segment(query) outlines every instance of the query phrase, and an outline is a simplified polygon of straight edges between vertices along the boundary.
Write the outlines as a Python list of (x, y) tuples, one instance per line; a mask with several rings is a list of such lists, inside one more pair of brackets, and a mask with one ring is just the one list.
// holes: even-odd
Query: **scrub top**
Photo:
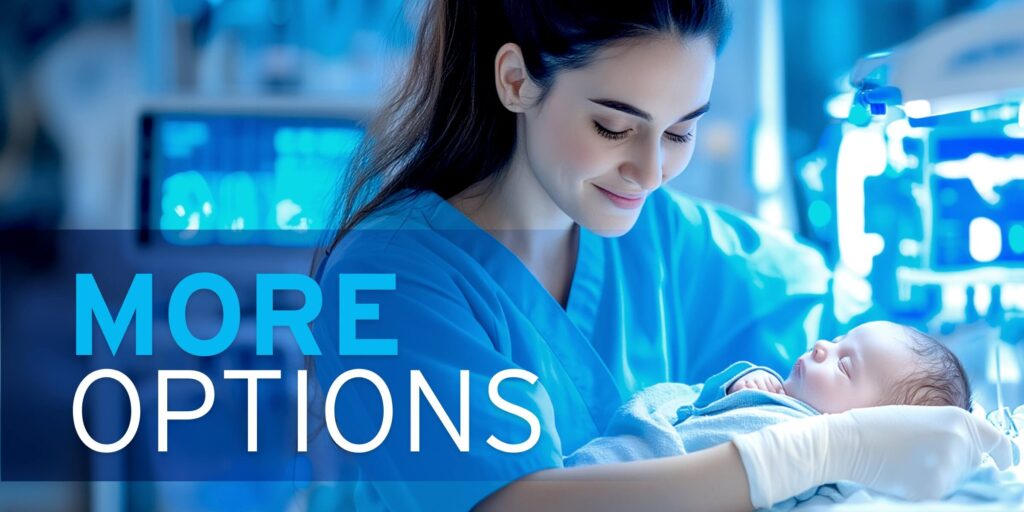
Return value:
[[(534, 472), (562, 466), (563, 457), (601, 435), (616, 409), (639, 389), (661, 382), (700, 382), (737, 360), (747, 360), (782, 371), (816, 338), (831, 276), (819, 252), (797, 242), (791, 235), (729, 211), (662, 189), (650, 195), (633, 229), (619, 238), (604, 238), (580, 227), (578, 257), (566, 306), (559, 304), (510, 250), (433, 192), (411, 192), (370, 216), (346, 236), (321, 266), (319, 275), (324, 301), (313, 333), (323, 355), (315, 358), (316, 374), (324, 394), (338, 374), (350, 369), (367, 369), (380, 376), (391, 396), (393, 420), (383, 444), (364, 454), (345, 454), (344, 461), (355, 489), (354, 506), (372, 510), (466, 510), (506, 484)], [(352, 273), (396, 274), (395, 290), (357, 292), (358, 303), (379, 305), (379, 319), (357, 322), (358, 339), (397, 339), (397, 356), (339, 356), (339, 280)], [(349, 442), (366, 443), (379, 433), (384, 415), (380, 390), (365, 379), (354, 379), (341, 387), (335, 407), (338, 430)], [(540, 437), (530, 450), (515, 454), (501, 452), (486, 442), (492, 437), (511, 444), (526, 442), (531, 432), (528, 420), (496, 405), (488, 390), (491, 379), (505, 369), (525, 369), (538, 377), (535, 383), (509, 378), (498, 387), (500, 398), (533, 414), (540, 423)], [(419, 426), (411, 425), (410, 386), (418, 370), (449, 418), (451, 430), (468, 429), (468, 451), (461, 452), (427, 396), (419, 396)], [(469, 385), (465, 402), (460, 394), (463, 378)], [(411, 448), (418, 434), (419, 450)]]

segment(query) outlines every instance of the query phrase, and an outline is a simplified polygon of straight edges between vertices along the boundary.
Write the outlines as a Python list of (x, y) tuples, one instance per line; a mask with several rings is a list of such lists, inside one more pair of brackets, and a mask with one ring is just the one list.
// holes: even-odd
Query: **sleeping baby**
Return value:
[[(697, 451), (730, 441), (734, 436), (753, 431), (781, 422), (826, 413), (837, 413), (852, 409), (885, 405), (949, 405), (969, 409), (970, 388), (961, 364), (955, 355), (941, 343), (909, 327), (881, 321), (861, 325), (832, 341), (818, 341), (810, 350), (799, 357), (784, 381), (774, 370), (739, 361), (701, 385), (660, 384), (644, 389), (628, 401), (614, 416), (603, 436), (585, 445), (564, 460), (566, 466), (619, 462), (675, 455)], [(775, 507), (784, 510), (816, 495), (836, 501), (856, 489), (853, 485), (837, 484), (812, 489)]]
[(751, 389), (787, 395), (803, 402), (821, 413), (839, 413), (850, 409), (884, 405), (950, 405), (969, 410), (970, 388), (961, 364), (954, 354), (942, 344), (915, 329), (888, 322), (872, 322), (858, 327), (832, 341), (819, 341), (806, 353), (799, 357), (785, 381), (769, 369), (750, 366), (736, 373), (726, 388), (726, 394)]

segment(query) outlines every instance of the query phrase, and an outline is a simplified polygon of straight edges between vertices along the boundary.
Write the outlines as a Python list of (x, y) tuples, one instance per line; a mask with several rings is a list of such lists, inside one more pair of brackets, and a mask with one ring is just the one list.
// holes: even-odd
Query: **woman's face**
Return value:
[(523, 122), (524, 150), (531, 172), (556, 205), (577, 223), (603, 236), (620, 236), (632, 228), (648, 195), (684, 170), (692, 157), (698, 120), (708, 106), (715, 65), (715, 52), (710, 42), (704, 38), (684, 40), (667, 36), (636, 39), (604, 49), (587, 67), (560, 73), (544, 101), (525, 110)]

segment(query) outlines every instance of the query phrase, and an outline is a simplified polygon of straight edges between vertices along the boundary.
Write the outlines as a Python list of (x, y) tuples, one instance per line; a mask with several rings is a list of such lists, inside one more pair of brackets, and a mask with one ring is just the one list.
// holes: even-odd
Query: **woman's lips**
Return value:
[(635, 209), (641, 207), (647, 194), (622, 194), (613, 192), (596, 185), (595, 185), (611, 202), (620, 208), (627, 209)]

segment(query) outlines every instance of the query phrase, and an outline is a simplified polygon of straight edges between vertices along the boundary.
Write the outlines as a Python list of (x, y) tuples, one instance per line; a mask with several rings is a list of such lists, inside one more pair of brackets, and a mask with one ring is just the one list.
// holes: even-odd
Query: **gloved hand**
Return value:
[(753, 506), (767, 507), (816, 486), (837, 481), (852, 481), (894, 496), (913, 500), (938, 499), (950, 492), (979, 464), (983, 453), (989, 453), (1001, 470), (1013, 462), (1013, 447), (1008, 439), (985, 421), (955, 407), (913, 406), (883, 406), (855, 410), (779, 424), (733, 438), (747, 473)]

